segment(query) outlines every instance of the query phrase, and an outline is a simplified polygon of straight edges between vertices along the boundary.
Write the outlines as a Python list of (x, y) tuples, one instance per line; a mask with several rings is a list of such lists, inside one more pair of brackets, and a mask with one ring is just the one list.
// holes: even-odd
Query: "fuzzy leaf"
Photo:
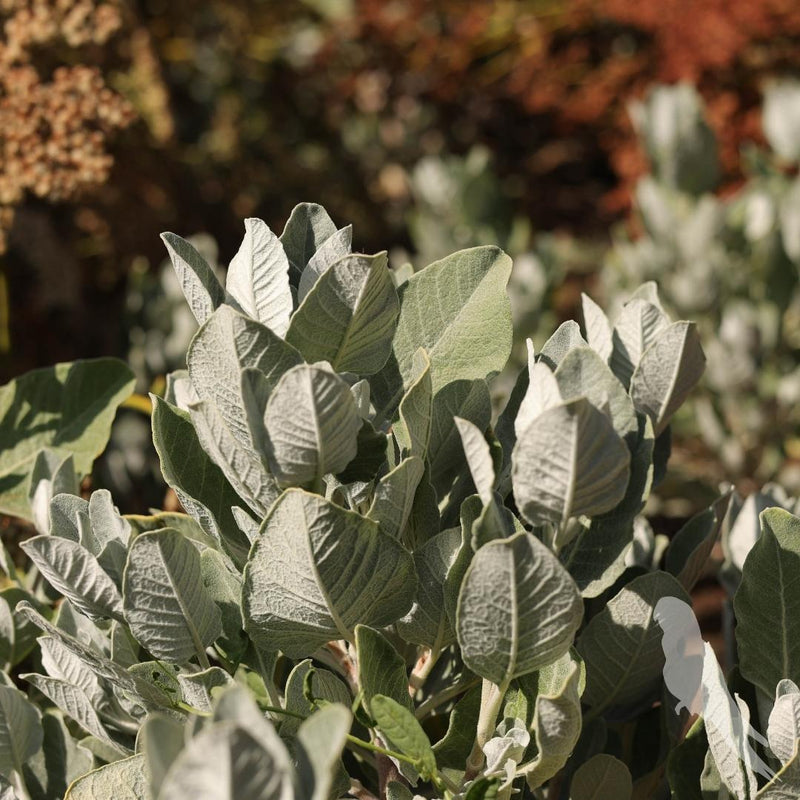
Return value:
[(612, 330), (608, 318), (601, 308), (587, 295), (582, 293), (581, 297), (585, 331), (588, 344), (602, 359), (605, 363), (609, 362), (613, 349)]
[(317, 281), (319, 277), (343, 257), (351, 253), (352, 247), (352, 225), (348, 225), (337, 231), (328, 238), (324, 242), (309, 260), (301, 275), (298, 286), (298, 301), (301, 303)]
[(409, 682), (405, 663), (390, 642), (380, 632), (360, 624), (355, 631), (358, 656), (358, 666), (359, 684), (364, 693), (365, 707), (370, 711), (372, 699), (377, 695), (386, 695), (413, 712), (413, 704), (408, 690)]
[(328, 239), (335, 234), (337, 230), (335, 225), (323, 207), (315, 203), (300, 203), (293, 209), (281, 235), (280, 240), (291, 265), (293, 282), (296, 286), (302, 273), (311, 259)]
[(388, 740), (391, 745), (415, 761), (414, 766), (424, 780), (428, 780), (436, 771), (436, 758), (426, 734), (410, 710), (391, 698), (378, 694), (372, 698), (370, 708), (380, 731)]
[(143, 800), (149, 797), (144, 755), (135, 755), (103, 766), (78, 779), (70, 785), (64, 800), (107, 800), (112, 797), (116, 800)]
[(606, 754), (598, 754), (579, 767), (572, 779), (570, 787), (570, 800), (602, 800), (612, 797), (616, 800), (630, 800), (633, 788), (631, 775), (625, 764), (614, 757)]
[(0, 685), (0, 773), (7, 775), (12, 771), (22, 774), (23, 765), (40, 750), (43, 740), (43, 734), (40, 711), (19, 690), (10, 686)]

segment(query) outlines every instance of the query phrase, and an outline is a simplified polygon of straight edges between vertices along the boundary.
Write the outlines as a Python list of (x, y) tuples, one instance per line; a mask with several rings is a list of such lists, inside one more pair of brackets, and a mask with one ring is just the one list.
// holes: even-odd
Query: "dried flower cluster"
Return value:
[(99, 69), (85, 65), (57, 67), (47, 80), (36, 67), (36, 48), (63, 43), (70, 48), (93, 44), (104, 44), (122, 25), (121, 9), (113, 3), (96, 3), (92, 0), (0, 0), (0, 11), (4, 18), (4, 36), (0, 44), (0, 222), (0, 253), (5, 247), (5, 236), (13, 219), (13, 209), (28, 192), (53, 201), (61, 201), (106, 182), (113, 160), (107, 149), (107, 139), (112, 132), (128, 125), (135, 115), (130, 104), (108, 87)]

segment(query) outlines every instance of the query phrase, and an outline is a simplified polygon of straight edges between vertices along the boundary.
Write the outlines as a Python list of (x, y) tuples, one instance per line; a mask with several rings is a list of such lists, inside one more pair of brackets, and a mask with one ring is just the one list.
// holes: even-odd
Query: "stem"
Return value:
[(483, 766), (485, 758), (483, 747), (494, 734), (496, 720), (510, 681), (506, 680), (503, 684), (499, 686), (484, 678), (482, 685), (481, 705), (477, 729), (476, 740), (471, 753), (467, 761), (465, 780), (472, 779), (479, 773)]
[(410, 687), (416, 690), (420, 689), (436, 664), (441, 655), (442, 651), (440, 649), (435, 651), (427, 650), (417, 662), (411, 674), (409, 682)]
[(281, 699), (277, 688), (274, 682), (274, 662), (273, 669), (269, 670), (264, 662), (260, 649), (255, 646), (256, 656), (260, 669), (260, 673), (269, 697), (270, 701), (274, 706), (279, 707)]
[(418, 706), (415, 712), (415, 716), (419, 720), (423, 719), (437, 708), (467, 690), (478, 684), (480, 678), (471, 678), (448, 687), (431, 696)]
[(211, 665), (207, 655), (204, 648), (200, 645), (197, 649), (197, 653), (199, 662), (203, 670), (209, 669)]

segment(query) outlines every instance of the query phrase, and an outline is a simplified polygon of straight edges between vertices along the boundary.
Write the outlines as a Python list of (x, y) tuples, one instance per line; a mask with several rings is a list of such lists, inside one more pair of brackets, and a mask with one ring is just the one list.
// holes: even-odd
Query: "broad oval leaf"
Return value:
[(253, 546), (245, 569), (242, 604), (247, 632), (266, 646), (279, 649), (291, 657), (303, 656), (329, 641), (342, 638), (353, 640), (355, 625), (359, 623), (376, 627), (392, 624), (410, 608), (416, 589), (416, 579), (411, 555), (395, 540), (380, 531), (376, 523), (302, 490), (289, 489), (274, 504)]
[(646, 350), (654, 343), (656, 339), (669, 325), (669, 319), (659, 306), (641, 297), (633, 297), (624, 307), (616, 323), (612, 334), (613, 350), (610, 359), (610, 366), (625, 388), (629, 388), (632, 376)]
[(485, 507), (493, 502), (493, 495), (495, 479), (494, 465), (492, 459), (489, 446), (481, 430), (468, 420), (455, 416), (454, 421), (460, 436), (470, 472), (478, 494)]
[(762, 532), (745, 561), (741, 583), (734, 598), (734, 608), (737, 620), (736, 637), (742, 675), (771, 696), (780, 679), (789, 679), (800, 683), (800, 597), (796, 588), (800, 580), (800, 519), (783, 509), (772, 508), (761, 512), (760, 519)]
[(7, 775), (13, 770), (21, 774), (23, 765), (38, 752), (42, 745), (43, 735), (40, 712), (19, 689), (0, 684), (0, 773)]
[(307, 797), (311, 800), (329, 800), (340, 768), (340, 756), (345, 745), (352, 722), (352, 713), (342, 705), (335, 704), (323, 708), (313, 714), (300, 725), (297, 735), (297, 742), (300, 746), (298, 771), (300, 781), (307, 792), (301, 796)]
[(429, 780), (436, 771), (436, 758), (428, 738), (420, 724), (408, 708), (389, 697), (378, 694), (371, 699), (370, 708), (379, 729), (391, 746), (396, 748), (405, 755), (414, 760), (414, 766), (424, 780)]
[(289, 260), (292, 272), (291, 278), (294, 285), (298, 282), (302, 273), (311, 259), (327, 240), (337, 232), (336, 227), (325, 209), (320, 204), (304, 202), (294, 207), (280, 237), (285, 252)]
[(352, 249), (352, 225), (347, 225), (334, 233), (324, 242), (309, 260), (300, 277), (297, 293), (300, 304), (321, 275), (342, 258), (350, 253)]
[(300, 365), (286, 372), (270, 396), (265, 412), (264, 421), (269, 440), (269, 460), (278, 482), (283, 485), (305, 485), (321, 478), (327, 473), (340, 473), (356, 455), (358, 447), (357, 438), (362, 422), (348, 385), (333, 372), (320, 366)]
[(135, 638), (155, 657), (169, 663), (184, 663), (197, 654), (202, 664), (205, 660), (205, 650), (222, 632), (220, 611), (212, 600), (202, 580), (200, 556), (196, 547), (175, 529), (166, 528), (161, 530), (142, 534), (135, 539), (129, 551), (124, 577), (123, 595), (126, 619)]
[(424, 348), (419, 348), (412, 360), (411, 382), (399, 404), (399, 420), (394, 424), (392, 429), (396, 439), (403, 452), (425, 458), (427, 454), (431, 431), (433, 411), (433, 402), (432, 383), (430, 375), (430, 361)]
[(55, 536), (45, 535), (34, 537), (22, 543), (21, 547), (39, 569), (42, 574), (55, 589), (70, 599), (75, 607), (93, 620), (108, 618), (122, 620), (122, 598), (116, 585), (91, 553), (80, 544)]
[(578, 768), (573, 777), (570, 786), (570, 800), (605, 800), (610, 797), (616, 800), (631, 800), (633, 786), (631, 774), (625, 764), (613, 756), (603, 753), (594, 756)]
[(583, 317), (587, 343), (602, 359), (605, 363), (609, 362), (613, 349), (612, 329), (605, 313), (595, 301), (583, 292), (581, 296)]
[(664, 572), (656, 571), (636, 578), (620, 590), (596, 616), (592, 618), (578, 639), (576, 647), (586, 665), (587, 683), (582, 700), (598, 712), (613, 705), (627, 705), (640, 699), (661, 680), (664, 663), (661, 628), (652, 616), (657, 602), (664, 597), (674, 597), (689, 603), (687, 593), (674, 577)]
[(328, 361), (337, 372), (351, 372), (358, 375), (372, 375), (381, 369), (389, 356), (399, 311), (397, 294), (389, 273), (385, 252), (374, 256), (354, 254), (343, 257), (321, 275), (293, 316), (287, 335), (287, 341), (296, 347), (308, 362)]
[(432, 390), (434, 394), (452, 381), (482, 379), (504, 367), (510, 353), (512, 333), (510, 305), (505, 289), (511, 272), (511, 259), (497, 247), (477, 247), (453, 254), (412, 275), (400, 290), (401, 307), (391, 355), (381, 372), (370, 379), (376, 407), (387, 417), (393, 417), (405, 390), (414, 378), (413, 359), (419, 347), (425, 348), (431, 363)]
[(0, 387), (0, 512), (31, 520), (31, 511), (28, 500), (28, 480), (38, 453), (48, 447), (57, 456), (65, 457), (72, 455), (76, 473), (82, 477), (90, 472), (94, 460), (105, 448), (117, 406), (131, 394), (134, 384), (133, 372), (122, 362), (110, 357), (66, 363), (32, 371)]
[(116, 800), (141, 800), (148, 797), (148, 784), (145, 757), (139, 754), (105, 765), (76, 780), (69, 787), (63, 800), (107, 800), (112, 797)]
[(367, 515), (378, 523), (383, 531), (396, 539), (403, 540), (403, 534), (413, 506), (418, 486), (425, 472), (424, 462), (418, 457), (412, 456), (405, 459), (394, 469), (382, 477), (375, 489), (373, 500)]
[(579, 325), (573, 320), (567, 320), (561, 324), (557, 330), (550, 336), (543, 346), (539, 357), (542, 362), (555, 371), (562, 359), (574, 348), (587, 346), (587, 342), (582, 337)]
[(702, 375), (705, 368), (705, 358), (695, 324), (690, 322), (676, 322), (660, 333), (653, 344), (644, 353), (633, 374), (630, 386), (631, 397), (637, 409), (646, 413), (652, 419), (656, 436), (663, 432), (673, 415), (682, 404)]
[(215, 309), (224, 303), (225, 293), (213, 270), (192, 245), (181, 237), (170, 232), (160, 234), (174, 267), (181, 288), (198, 323), (202, 325)]
[(404, 660), (397, 652), (389, 640), (378, 631), (360, 624), (355, 631), (358, 656), (358, 684), (363, 692), (364, 706), (370, 711), (372, 699), (377, 695), (384, 695), (393, 699), (413, 712), (413, 703), (409, 694), (409, 679)]
[(767, 733), (770, 749), (780, 760), (783, 765), (791, 760), (800, 737), (800, 690), (792, 681), (785, 679), (778, 684), (775, 702), (769, 717)]
[(514, 447), (512, 477), (515, 498), (522, 515), (533, 524), (548, 522), (562, 524), (571, 517), (582, 515), (593, 516), (613, 509), (624, 498), (630, 475), (630, 451), (613, 427), (609, 418), (583, 397), (544, 411), (527, 428)]
[(474, 672), (501, 687), (514, 678), (537, 670), (555, 661), (569, 649), (583, 616), (583, 604), (575, 583), (550, 550), (530, 533), (519, 533), (507, 539), (492, 541), (477, 551), (464, 577), (459, 595), (456, 628), (464, 662)]
[(285, 336), (293, 308), (293, 302), (289, 280), (289, 262), (281, 242), (263, 221), (257, 218), (249, 218), (244, 221), (245, 235), (239, 249), (230, 264), (226, 281), (226, 291), (239, 305), (246, 314), (263, 324), (280, 337)]

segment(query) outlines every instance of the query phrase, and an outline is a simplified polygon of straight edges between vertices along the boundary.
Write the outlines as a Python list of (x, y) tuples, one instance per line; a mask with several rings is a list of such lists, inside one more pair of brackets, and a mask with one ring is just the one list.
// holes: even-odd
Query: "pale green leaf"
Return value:
[(532, 343), (529, 339), (527, 343), (528, 353), (528, 377), (527, 388), (521, 401), (514, 421), (515, 441), (543, 411), (561, 404), (563, 400), (560, 393), (558, 383), (552, 370), (545, 361), (536, 361)]
[(756, 800), (795, 800), (800, 794), (800, 745), (796, 745), (791, 758), (776, 775), (774, 779), (761, 789), (756, 796)]
[(8, 775), (12, 770), (21, 775), (24, 764), (38, 752), (42, 745), (43, 735), (40, 712), (19, 689), (0, 684), (0, 773)]
[(343, 257), (321, 275), (293, 316), (287, 335), (287, 341), (296, 347), (308, 362), (327, 361), (337, 372), (351, 372), (358, 375), (372, 375), (381, 369), (389, 356), (399, 311), (397, 295), (387, 265), (385, 252), (374, 256), (354, 254)]
[(128, 758), (113, 762), (97, 769), (78, 779), (70, 785), (64, 800), (113, 800), (151, 800), (146, 775), (145, 759), (143, 755), (135, 755)]
[(581, 296), (583, 317), (587, 343), (602, 359), (605, 363), (609, 362), (613, 349), (612, 330), (608, 318), (601, 308), (587, 295), (582, 292)]
[(377, 695), (384, 695), (398, 702), (409, 710), (413, 710), (413, 704), (408, 690), (409, 680), (405, 663), (393, 646), (380, 632), (363, 625), (358, 625), (355, 630), (358, 659), (358, 682), (364, 693), (364, 704), (368, 711), (371, 709), (371, 701)]
[(631, 379), (630, 394), (636, 408), (652, 418), (656, 437), (666, 428), (675, 412), (680, 407), (702, 375), (705, 368), (705, 358), (695, 324), (690, 322), (676, 322), (660, 333), (650, 347), (644, 351)]
[(280, 239), (293, 271), (293, 282), (296, 284), (310, 260), (328, 239), (335, 234), (337, 230), (335, 225), (323, 207), (315, 203), (300, 203), (293, 209), (281, 235)]
[(626, 389), (630, 386), (632, 376), (643, 355), (669, 325), (669, 319), (659, 307), (642, 298), (633, 298), (624, 307), (614, 327), (612, 336), (613, 342), (613, 351), (610, 358), (610, 367)]
[(434, 394), (452, 381), (482, 379), (504, 368), (511, 349), (511, 317), (506, 288), (511, 269), (511, 259), (496, 247), (479, 247), (458, 252), (432, 264), (412, 276), (400, 289), (401, 309), (390, 357), (383, 369), (371, 379), (375, 404), (386, 417), (393, 417), (406, 389), (414, 379), (413, 358), (419, 347), (425, 348), (431, 363), (432, 390)]
[(297, 738), (300, 747), (298, 772), (305, 794), (301, 795), (311, 800), (329, 800), (340, 769), (340, 757), (344, 748), (352, 722), (352, 714), (349, 709), (341, 705), (332, 705), (320, 709), (302, 723), (298, 729)]
[(625, 764), (613, 756), (605, 754), (597, 754), (577, 769), (572, 779), (570, 787), (570, 800), (605, 800), (610, 797), (616, 800), (630, 800), (633, 788), (631, 775)]
[(563, 358), (574, 348), (588, 345), (581, 335), (579, 324), (572, 320), (564, 321), (543, 345), (539, 358), (542, 362), (554, 371)]
[(264, 418), (270, 446), (270, 463), (277, 480), (283, 485), (304, 485), (320, 479), (327, 473), (340, 473), (357, 454), (357, 438), (362, 422), (348, 386), (338, 375), (320, 366), (300, 365), (286, 372), (270, 396)]
[(594, 708), (596, 714), (609, 706), (630, 704), (642, 698), (660, 682), (664, 665), (664, 656), (662, 646), (662, 629), (652, 616), (657, 602), (664, 597), (675, 597), (685, 602), (689, 601), (688, 595), (675, 578), (664, 572), (656, 571), (636, 578), (620, 590), (597, 615), (592, 618), (577, 640), (577, 648), (586, 665), (587, 681), (583, 702)]
[(413, 605), (408, 613), (396, 623), (398, 633), (407, 641), (429, 647), (435, 652), (455, 642), (455, 632), (447, 613), (444, 594), (447, 575), (455, 560), (462, 542), (461, 533), (457, 527), (440, 533), (430, 539), (413, 552), (414, 562), (419, 580), (419, 588)]
[(769, 717), (767, 733), (770, 748), (783, 765), (788, 763), (793, 756), (796, 744), (800, 738), (800, 690), (791, 680), (785, 679), (780, 681), (776, 689), (776, 699)]
[(152, 420), (154, 445), (160, 459), (162, 473), (168, 485), (174, 489), (184, 507), (201, 525), (212, 538), (224, 545), (231, 557), (239, 563), (243, 563), (249, 548), (249, 541), (236, 524), (231, 512), (232, 508), (242, 502), (217, 465), (212, 462), (201, 446), (188, 414), (170, 405), (160, 398), (153, 397), (154, 406)]
[(212, 600), (202, 581), (200, 556), (195, 546), (176, 530), (166, 529), (142, 534), (136, 538), (130, 548), (124, 578), (123, 594), (126, 620), (135, 638), (155, 657), (169, 663), (184, 663), (196, 655), (200, 655), (201, 662), (205, 659), (204, 650), (222, 633), (220, 611)]
[(478, 494), (484, 506), (490, 505), (494, 500), (493, 494), (495, 478), (494, 467), (489, 446), (481, 430), (469, 421), (456, 416), (454, 420), (460, 436), (469, 469)]
[(522, 515), (533, 524), (548, 522), (563, 524), (572, 516), (601, 514), (614, 508), (624, 498), (630, 475), (630, 451), (613, 427), (611, 421), (584, 397), (549, 409), (538, 416), (517, 441), (512, 458), (514, 495)]
[[(314, 712), (315, 704), (311, 700), (326, 703), (337, 703), (349, 707), (353, 701), (350, 691), (341, 679), (329, 670), (314, 667), (310, 659), (305, 659), (297, 664), (289, 675), (285, 685), (285, 707), (288, 712), (307, 718)], [(284, 739), (293, 737), (299, 729), (300, 723), (296, 716), (287, 716), (280, 719), (280, 735)]]
[(347, 225), (334, 233), (324, 242), (309, 260), (300, 277), (297, 293), (300, 304), (322, 274), (342, 258), (352, 252), (352, 225)]
[(243, 656), (249, 642), (242, 628), (241, 605), (241, 577), (220, 553), (209, 549), (204, 549), (201, 553), (201, 564), (202, 578), (210, 597), (220, 610), (222, 629), (222, 635), (216, 644), (222, 649), (230, 660), (236, 662)]
[(430, 361), (424, 349), (419, 347), (412, 360), (412, 369), (409, 386), (400, 402), (399, 411), (399, 419), (394, 425), (392, 429), (401, 448), (405, 453), (425, 458), (427, 454), (431, 431), (433, 408), (432, 382), (430, 375)]
[(28, 501), (29, 477), (39, 452), (46, 447), (65, 459), (72, 454), (76, 473), (81, 476), (90, 472), (94, 460), (105, 448), (117, 406), (130, 395), (134, 385), (134, 376), (125, 364), (115, 359), (103, 358), (62, 364), (30, 372), (0, 387), (0, 512), (30, 520), (31, 513)]
[(213, 270), (192, 244), (173, 233), (167, 232), (160, 235), (166, 247), (182, 290), (192, 312), (197, 320), (198, 324), (202, 325), (215, 309), (224, 303), (225, 293)]
[(226, 280), (226, 291), (239, 305), (246, 314), (264, 325), (280, 337), (285, 337), (293, 307), (293, 301), (289, 281), (289, 262), (281, 242), (263, 221), (257, 218), (248, 218), (244, 220), (245, 234), (239, 249), (230, 264)]
[(48, 582), (59, 592), (70, 599), (79, 611), (94, 620), (109, 618), (122, 620), (122, 598), (116, 585), (91, 553), (79, 544), (56, 536), (45, 535), (31, 538), (22, 543), (21, 547), (31, 559)]
[(244, 449), (252, 452), (252, 444), (246, 411), (242, 397), (241, 374), (243, 369), (257, 369), (262, 373), (268, 390), (274, 389), (281, 376), (292, 367), (302, 363), (299, 353), (269, 328), (227, 306), (223, 306), (214, 313), (199, 330), (192, 341), (186, 358), (192, 385), (200, 400), (215, 405), (235, 439)]
[(412, 556), (398, 543), (380, 530), (376, 523), (333, 504), (316, 495), (293, 489), (285, 492), (272, 508), (254, 544), (244, 573), (243, 608), (246, 629), (251, 636), (292, 656), (302, 656), (333, 639), (353, 639), (355, 625), (359, 623), (379, 627), (393, 623), (410, 608), (416, 589)]
[(137, 744), (140, 752), (144, 754), (146, 761), (146, 773), (152, 798), (157, 798), (164, 779), (170, 767), (184, 747), (185, 741), (184, 726), (179, 721), (167, 716), (156, 714), (147, 716), (141, 727)]
[(508, 539), (491, 541), (476, 553), (462, 582), (459, 596), (456, 629), (464, 663), (476, 673), (498, 685), (504, 686), (513, 678), (539, 669), (555, 661), (567, 651), (582, 620), (583, 606), (577, 587), (551, 551), (531, 534), (519, 533)]
[(382, 531), (396, 539), (401, 539), (412, 509), (418, 486), (425, 472), (424, 462), (415, 455), (405, 459), (394, 469), (381, 478), (376, 487), (367, 516), (378, 523)]
[(177, 680), (182, 692), (184, 701), (194, 708), (202, 712), (212, 711), (213, 701), (212, 690), (227, 686), (233, 685), (233, 678), (220, 667), (213, 666), (200, 672), (179, 674)]
[(733, 601), (737, 622), (736, 637), (742, 675), (771, 696), (779, 681), (785, 678), (800, 683), (800, 594), (796, 591), (800, 579), (800, 519), (782, 509), (773, 508), (762, 512), (760, 517), (762, 532), (744, 563), (742, 581)]
[(414, 766), (424, 780), (429, 779), (436, 771), (436, 757), (431, 747), (429, 739), (411, 711), (390, 697), (378, 694), (371, 699), (370, 709), (380, 731), (387, 738), (388, 744), (415, 761)]
[(75, 472), (74, 461), (71, 455), (65, 456), (48, 449), (43, 449), (38, 453), (32, 470), (28, 497), (32, 519), (35, 527), (40, 534), (50, 534), (50, 503), (53, 497), (62, 493), (77, 495), (79, 491), (79, 479)]

